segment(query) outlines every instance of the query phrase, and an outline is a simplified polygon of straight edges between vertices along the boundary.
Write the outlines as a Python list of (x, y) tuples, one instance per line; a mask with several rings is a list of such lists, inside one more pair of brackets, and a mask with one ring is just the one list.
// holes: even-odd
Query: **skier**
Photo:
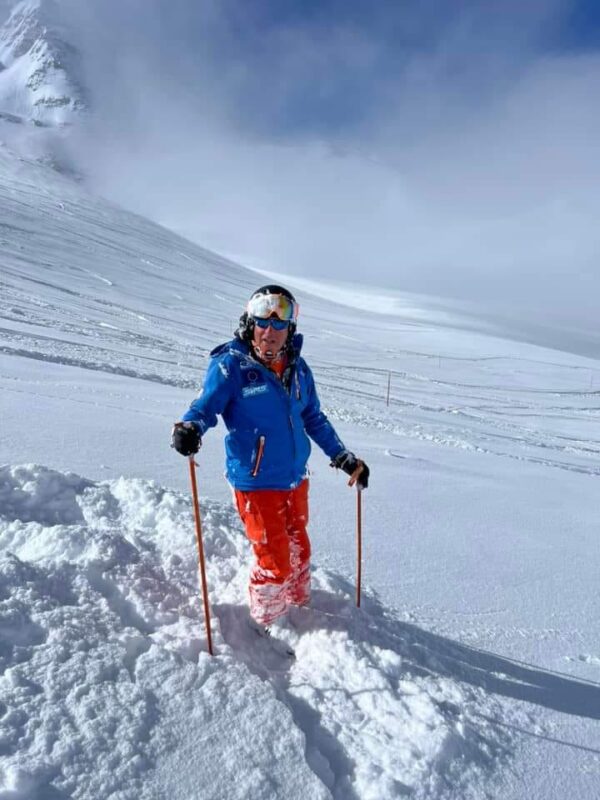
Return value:
[(207, 430), (217, 424), (217, 415), (221, 415), (228, 431), (225, 441), (226, 455), (226, 476), (233, 488), (237, 507), (255, 556), (250, 576), (250, 614), (263, 632), (292, 605), (306, 605), (310, 599), (310, 544), (306, 528), (308, 520), (308, 492), (307, 463), (310, 452), (310, 436), (331, 460), (331, 465), (340, 468), (351, 476), (350, 485), (357, 484), (360, 490), (368, 488), (369, 468), (344, 446), (327, 417), (321, 410), (312, 372), (301, 355), (302, 336), (296, 332), (298, 305), (290, 291), (280, 286), (267, 285), (253, 293), (242, 316), (234, 339), (213, 349), (202, 392), (172, 430), (172, 446), (185, 457), (196, 453)]

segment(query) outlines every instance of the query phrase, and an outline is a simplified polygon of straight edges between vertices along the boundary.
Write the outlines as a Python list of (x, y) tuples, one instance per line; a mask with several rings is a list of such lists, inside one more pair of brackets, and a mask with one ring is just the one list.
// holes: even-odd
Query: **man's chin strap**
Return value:
[(253, 345), (254, 354), (258, 359), (261, 363), (265, 363), (275, 361), (281, 358), (285, 355), (286, 351), (286, 345), (279, 350), (276, 355), (269, 359), (264, 359), (261, 353), (259, 345)]

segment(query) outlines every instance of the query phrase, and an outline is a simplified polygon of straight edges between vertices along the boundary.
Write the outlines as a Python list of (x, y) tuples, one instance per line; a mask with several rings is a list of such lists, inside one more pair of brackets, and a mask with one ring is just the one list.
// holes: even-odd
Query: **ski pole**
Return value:
[(207, 635), (208, 651), (211, 656), (215, 654), (213, 652), (210, 622), (210, 612), (206, 578), (204, 552), (202, 536), (201, 521), (198, 496), (196, 476), (196, 463), (193, 455), (189, 455), (189, 461), (190, 477), (191, 481), (194, 511), (196, 534), (199, 559), (199, 569), (200, 575)]
[(356, 525), (357, 541), (357, 578), (356, 601), (357, 607), (360, 607), (361, 595), (362, 556), (362, 489), (358, 479), (363, 469), (363, 464), (360, 460), (356, 469), (351, 476), (348, 485), (352, 487), (356, 484), (357, 494), (357, 521)]
[(361, 584), (362, 562), (362, 492), (359, 486), (357, 484), (357, 569), (356, 603), (356, 605), (360, 608), (361, 596)]

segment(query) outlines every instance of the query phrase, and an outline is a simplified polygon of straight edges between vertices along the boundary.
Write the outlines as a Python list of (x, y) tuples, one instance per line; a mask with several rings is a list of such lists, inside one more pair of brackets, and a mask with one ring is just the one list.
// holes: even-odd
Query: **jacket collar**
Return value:
[[(210, 356), (215, 357), (222, 355), (227, 352), (237, 356), (252, 356), (249, 345), (241, 339), (235, 338), (218, 346), (211, 351)], [(295, 361), (300, 355), (303, 343), (303, 334), (295, 333), (292, 339), (291, 347), (292, 353), (292, 361)]]

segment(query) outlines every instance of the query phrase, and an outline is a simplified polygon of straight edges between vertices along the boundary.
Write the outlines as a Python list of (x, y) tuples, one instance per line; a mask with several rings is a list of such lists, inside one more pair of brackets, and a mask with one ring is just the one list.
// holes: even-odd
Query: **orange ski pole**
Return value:
[(357, 607), (360, 607), (361, 597), (362, 556), (362, 489), (358, 482), (358, 478), (363, 470), (363, 464), (359, 460), (357, 468), (348, 481), (348, 485), (352, 486), (356, 485), (357, 491), (357, 521), (356, 525), (357, 541), (357, 574), (356, 603)]
[(192, 454), (189, 458), (189, 466), (193, 500), (196, 534), (199, 559), (199, 569), (200, 575), (207, 635), (208, 651), (212, 657), (213, 652), (210, 620), (210, 612), (205, 569), (205, 563), (200, 514), (196, 476), (196, 463)]
[(357, 486), (357, 575), (356, 598), (356, 603), (357, 607), (360, 607), (361, 599), (361, 585), (362, 563), (362, 490)]

